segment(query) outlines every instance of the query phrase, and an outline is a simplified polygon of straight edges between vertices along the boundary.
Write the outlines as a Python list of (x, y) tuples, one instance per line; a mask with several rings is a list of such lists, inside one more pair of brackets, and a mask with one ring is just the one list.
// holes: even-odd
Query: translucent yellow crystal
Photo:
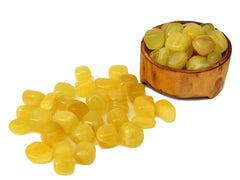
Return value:
[(62, 175), (71, 175), (74, 171), (75, 167), (75, 163), (73, 159), (74, 158), (63, 158), (59, 159), (55, 159), (54, 162), (54, 169), (57, 174)]
[(31, 127), (32, 130), (36, 132), (40, 132), (45, 125), (51, 121), (52, 121), (52, 114), (47, 110), (41, 108), (37, 108), (35, 109), (31, 112), (31, 113), (29, 117), (29, 123)]
[(63, 128), (58, 124), (54, 122), (50, 122), (46, 124), (42, 129), (40, 133), (41, 138), (42, 142), (43, 142), (47, 144), (52, 147), (55, 144), (60, 141), (64, 140), (65, 136), (65, 133)]
[(80, 164), (87, 165), (91, 164), (95, 159), (96, 153), (96, 149), (93, 143), (92, 143), (85, 141), (86, 142), (81, 142), (76, 145), (73, 156), (76, 162)]
[(135, 113), (137, 116), (141, 116), (154, 117), (155, 115), (155, 109), (153, 101), (149, 100), (147, 97), (143, 96), (139, 96), (137, 97), (136, 97), (133, 104)]
[(200, 56), (194, 56), (192, 57), (188, 60), (188, 61), (186, 65), (186, 69), (191, 70), (197, 70), (202, 68), (206, 68), (206, 67), (210, 66), (210, 63), (208, 62), (206, 57)]
[(188, 35), (178, 32), (176, 33), (172, 33), (167, 39), (165, 44), (166, 48), (167, 48), (171, 51), (186, 51), (189, 47), (191, 44), (191, 39)]
[(185, 65), (188, 59), (188, 56), (186, 52), (182, 51), (174, 51), (170, 53), (168, 61), (168, 67), (174, 68), (177, 69), (182, 69)]
[(126, 111), (123, 110), (119, 108), (115, 108), (115, 109), (110, 110), (112, 111), (108, 111), (107, 116), (107, 122), (114, 125), (117, 130), (119, 130), (119, 129), (123, 123), (128, 122), (128, 117)]
[(70, 136), (71, 140), (77, 144), (78, 143), (82, 141), (86, 141), (93, 142), (95, 138), (95, 133), (91, 126), (88, 124), (83, 124), (79, 123), (78, 126), (71, 131)]
[(120, 86), (119, 81), (115, 79), (105, 78), (97, 78), (95, 81), (96, 89), (99, 90), (103, 90), (107, 92), (108, 93), (119, 88)]
[(16, 111), (16, 114), (17, 118), (22, 118), (20, 119), (28, 120), (30, 116), (31, 112), (37, 108), (39, 107), (35, 105), (22, 105), (18, 107)]
[(143, 116), (134, 116), (131, 121), (132, 123), (142, 128), (143, 129), (153, 128), (155, 126), (156, 122), (156, 121), (153, 117)]
[(200, 35), (204, 35), (205, 33), (203, 28), (199, 25), (195, 23), (190, 23), (185, 26), (187, 27), (184, 27), (183, 32), (183, 33), (187, 35), (193, 39)]
[(144, 41), (146, 45), (148, 48), (149, 49), (160, 49), (164, 44), (165, 39), (163, 31), (161, 29), (153, 28), (155, 29), (151, 29), (146, 32), (144, 36)]
[(150, 53), (150, 57), (156, 62), (162, 65), (167, 66), (168, 62), (169, 53), (171, 52), (166, 48), (164, 46), (163, 48), (155, 50)]
[(183, 31), (183, 25), (180, 23), (170, 23), (168, 24), (167, 25), (167, 26), (165, 30), (164, 31), (166, 40), (171, 34), (178, 32), (182, 33)]
[(83, 116), (82, 121), (83, 123), (88, 124), (92, 127), (95, 132), (96, 132), (99, 127), (103, 124), (104, 124), (104, 122), (101, 116), (101, 114), (100, 116), (97, 112), (89, 111), (88, 113)]
[(131, 102), (133, 103), (136, 97), (143, 95), (145, 95), (145, 86), (143, 84), (139, 83), (137, 84), (129, 84), (127, 88), (128, 88), (127, 90), (128, 96)]
[(96, 134), (97, 140), (99, 144), (102, 148), (111, 148), (117, 145), (118, 143), (118, 136), (117, 131), (114, 125), (112, 124), (105, 124), (103, 125), (98, 129)]
[(91, 78), (87, 79), (86, 79), (79, 81), (78, 80), (75, 84), (76, 90), (79, 97), (84, 97), (88, 96), (88, 95), (96, 90), (96, 88), (94, 80)]
[(92, 77), (92, 75), (90, 69), (89, 70), (88, 66), (79, 66), (75, 68), (75, 76), (77, 81), (80, 81), (88, 79)]
[(25, 91), (24, 91), (22, 95), (22, 99), (24, 103), (24, 104), (29, 105), (34, 105), (39, 106), (42, 100), (45, 96), (42, 92), (31, 90), (27, 90)]
[(122, 110), (126, 113), (128, 113), (128, 105), (127, 101), (110, 101), (108, 104), (108, 112), (109, 112), (114, 109), (118, 109), (118, 108)]
[(87, 104), (86, 104), (83, 102), (79, 100), (73, 99), (75, 100), (71, 100), (67, 105), (67, 108), (66, 109), (71, 112), (75, 114), (78, 118), (80, 121), (84, 115), (89, 111)]
[(169, 123), (174, 121), (176, 117), (176, 111), (175, 107), (168, 101), (163, 99), (158, 101), (155, 104), (155, 111), (157, 116), (164, 120), (164, 121)]
[(51, 112), (52, 113), (54, 113), (57, 107), (57, 98), (55, 94), (53, 93), (48, 93), (41, 102), (40, 104), (40, 108), (45, 109)]
[(112, 65), (109, 69), (109, 78), (111, 79), (115, 79), (117, 80), (119, 76), (123, 75), (124, 74), (128, 74), (128, 68), (126, 66), (122, 65)]
[(209, 32), (209, 36), (212, 38), (216, 45), (214, 51), (217, 51), (223, 53), (228, 47), (228, 43), (226, 38), (223, 34), (223, 33), (218, 30), (213, 30), (210, 34)]
[(207, 61), (208, 61), (210, 65), (212, 65), (218, 62), (222, 57), (222, 53), (221, 53), (217, 51), (212, 51), (214, 52), (209, 53), (207, 57)]
[(140, 146), (142, 144), (144, 137), (143, 129), (136, 125), (131, 122), (125, 122), (121, 127), (119, 131), (119, 140), (121, 145), (131, 148), (134, 148)]
[(9, 128), (12, 133), (19, 135), (21, 135), (29, 133), (31, 130), (31, 128), (28, 120), (25, 120), (21, 118), (17, 118), (17, 119), (11, 121), (9, 125)]
[(96, 112), (100, 114), (102, 114), (106, 111), (107, 105), (107, 104), (104, 98), (99, 92), (96, 91), (90, 94), (86, 97), (86, 103), (90, 111), (92, 111)]
[(206, 56), (213, 51), (216, 45), (215, 44), (215, 43), (211, 37), (207, 35), (200, 35), (193, 39), (192, 44), (192, 45), (194, 49), (198, 54), (202, 56)]
[(53, 157), (53, 153), (51, 149), (46, 143), (40, 142), (33, 142), (33, 143), (27, 146), (25, 152), (27, 157), (30, 161), (34, 163), (41, 164), (47, 163), (51, 161)]
[(74, 86), (71, 85), (71, 84), (63, 82), (60, 82), (56, 84), (54, 88), (54, 92), (57, 97), (62, 96), (66, 96), (72, 99), (76, 97), (76, 94)]
[(67, 140), (62, 140), (64, 141), (61, 141), (57, 143), (53, 146), (53, 157), (56, 159), (60, 159), (71, 158), (73, 155), (73, 148), (71, 142)]
[(78, 125), (79, 121), (76, 115), (73, 113), (69, 111), (60, 111), (56, 112), (56, 113), (54, 117), (54, 122), (58, 123), (64, 130), (66, 134), (70, 134), (73, 129)]

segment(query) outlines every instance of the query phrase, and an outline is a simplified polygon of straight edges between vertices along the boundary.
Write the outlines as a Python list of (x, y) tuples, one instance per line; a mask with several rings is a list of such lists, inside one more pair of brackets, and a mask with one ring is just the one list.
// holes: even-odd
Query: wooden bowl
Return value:
[[(228, 42), (228, 48), (223, 54), (221, 59), (217, 63), (206, 68), (201, 69), (197, 70), (176, 69), (161, 65), (151, 59), (149, 53), (152, 51), (147, 48), (143, 39), (142, 39), (141, 43), (140, 76), (141, 82), (146, 84), (150, 86), (157, 91), (164, 94), (179, 98), (190, 98), (207, 97), (211, 99), (218, 95), (222, 88), (226, 77), (230, 60), (232, 49), (231, 43), (225, 34), (225, 36)], [(172, 23), (176, 22), (184, 24), (189, 23), (194, 23), (201, 24), (203, 23), (191, 21), (173, 21)], [(154, 27), (155, 28), (160, 28), (164, 24)]]

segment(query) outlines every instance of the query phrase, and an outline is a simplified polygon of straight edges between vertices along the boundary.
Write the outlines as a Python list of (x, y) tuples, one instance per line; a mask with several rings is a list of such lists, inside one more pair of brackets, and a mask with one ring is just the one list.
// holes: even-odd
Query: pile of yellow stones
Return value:
[[(175, 120), (176, 115), (176, 111), (173, 105), (167, 100), (160, 100), (155, 103), (152, 97), (145, 94), (145, 86), (137, 81), (136, 76), (128, 73), (128, 67), (121, 65), (114, 65), (109, 68), (109, 78), (101, 78), (93, 79), (91, 72), (87, 66), (80, 66), (75, 69), (76, 82), (75, 87), (68, 83), (62, 82), (56, 84), (53, 91), (45, 95), (41, 92), (32, 90), (23, 91), (22, 98), (24, 104), (18, 107), (16, 113), (16, 119), (10, 122), (9, 129), (15, 134), (20, 135), (32, 132), (40, 133), (41, 142), (36, 141), (26, 147), (26, 155), (28, 159), (34, 163), (41, 164), (48, 163), (54, 160), (54, 169), (57, 174), (64, 175), (69, 175), (73, 173), (75, 168), (75, 163), (86, 165), (90, 164), (94, 161), (96, 153), (95, 145), (97, 144), (102, 148), (112, 148), (119, 144), (131, 148), (139, 147), (142, 144), (144, 137), (143, 129), (155, 127), (155, 116), (159, 117), (169, 123)], [(133, 104), (134, 116), (129, 120), (129, 105)], [(83, 101), (79, 98), (85, 98)]]

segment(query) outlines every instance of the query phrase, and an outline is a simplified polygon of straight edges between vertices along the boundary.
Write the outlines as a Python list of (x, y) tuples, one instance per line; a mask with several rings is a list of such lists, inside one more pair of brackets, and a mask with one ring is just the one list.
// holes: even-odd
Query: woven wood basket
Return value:
[[(140, 76), (141, 82), (148, 85), (157, 91), (164, 94), (175, 97), (180, 98), (190, 98), (207, 97), (211, 99), (218, 95), (222, 88), (226, 77), (230, 60), (232, 49), (231, 43), (225, 34), (225, 36), (228, 42), (228, 48), (223, 54), (222, 59), (215, 64), (203, 69), (195, 70), (182, 70), (176, 69), (161, 65), (151, 59), (149, 55), (150, 51), (146, 46), (142, 38), (141, 45), (140, 70)], [(171, 23), (175, 22), (184, 24), (189, 23), (194, 23), (201, 24), (203, 23), (192, 21), (174, 21)], [(153, 28), (161, 28), (162, 24)]]

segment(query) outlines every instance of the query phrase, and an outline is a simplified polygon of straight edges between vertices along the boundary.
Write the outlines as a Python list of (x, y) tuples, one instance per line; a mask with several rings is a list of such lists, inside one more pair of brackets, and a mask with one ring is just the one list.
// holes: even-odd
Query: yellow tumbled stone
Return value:
[(74, 158), (63, 158), (59, 159), (55, 159), (54, 162), (54, 169), (57, 174), (62, 175), (71, 175), (74, 171), (75, 167), (75, 163), (73, 159)]
[(115, 79), (105, 78), (97, 78), (95, 81), (96, 89), (99, 90), (103, 90), (107, 92), (108, 93), (119, 88), (120, 86), (119, 81)]
[(23, 92), (22, 97), (23, 103), (27, 105), (34, 105), (39, 106), (42, 100), (45, 96), (42, 92), (31, 90), (27, 90)]
[(36, 132), (40, 132), (45, 125), (51, 121), (52, 121), (52, 115), (48, 110), (40, 108), (35, 108), (37, 109), (34, 109), (31, 113), (29, 117), (29, 123), (31, 127), (32, 130)]
[(168, 122), (169, 123), (174, 121), (176, 117), (176, 110), (174, 106), (168, 101), (164, 99), (160, 100), (155, 103), (155, 109), (156, 115), (166, 122)]
[(70, 136), (71, 140), (77, 144), (78, 143), (82, 141), (86, 141), (93, 142), (95, 138), (95, 133), (92, 127), (90, 126), (92, 125), (87, 124), (83, 124), (79, 123), (78, 126), (71, 131)]
[(17, 118), (17, 119), (12, 120), (9, 125), (9, 128), (12, 133), (19, 135), (21, 135), (29, 133), (31, 130), (31, 128), (28, 120), (25, 120), (21, 118)]
[(40, 142), (33, 142), (33, 143), (27, 146), (25, 152), (27, 157), (30, 161), (34, 163), (41, 164), (47, 163), (51, 161), (53, 157), (53, 153), (51, 149), (46, 143)]
[(70, 158), (73, 156), (73, 148), (71, 142), (67, 140), (62, 140), (64, 141), (61, 141), (57, 143), (53, 146), (53, 156), (55, 159), (59, 159)]
[(154, 117), (155, 115), (155, 109), (153, 101), (150, 97), (146, 96), (139, 96), (135, 98), (133, 105), (134, 105), (134, 109), (135, 113), (137, 116), (141, 116)]
[(153, 117), (143, 116), (134, 116), (131, 121), (132, 123), (144, 129), (153, 128), (155, 126), (156, 122), (156, 121)]
[(60, 125), (55, 122), (50, 122), (46, 124), (42, 129), (40, 133), (41, 138), (42, 142), (43, 142), (47, 144), (51, 147), (58, 142), (64, 140), (65, 136), (66, 136), (64, 130)]
[(128, 68), (126, 66), (122, 65), (112, 65), (109, 69), (109, 78), (112, 79), (116, 79), (116, 81), (119, 77), (120, 76), (124, 74), (128, 74)]
[(70, 134), (73, 129), (78, 125), (79, 121), (76, 115), (73, 113), (69, 111), (60, 111), (56, 112), (56, 113), (54, 117), (54, 122), (58, 123), (64, 130), (66, 134)]
[(96, 90), (96, 88), (94, 80), (91, 78), (87, 78), (89, 79), (80, 80), (82, 81), (77, 81), (75, 84), (76, 90), (79, 97), (85, 97), (87, 96), (91, 93)]
[(40, 108), (45, 109), (51, 112), (52, 113), (54, 113), (57, 107), (57, 98), (55, 94), (53, 93), (48, 93), (43, 99), (40, 104)]
[(89, 70), (88, 66), (79, 66), (75, 68), (75, 76), (77, 81), (80, 81), (88, 79), (92, 77), (92, 75), (90, 69)]
[(119, 132), (119, 136), (120, 144), (127, 147), (131, 148), (135, 148), (141, 145), (143, 141), (144, 137), (143, 129), (136, 125), (131, 122), (125, 122), (120, 128)]
[(57, 97), (62, 96), (66, 96), (72, 99), (76, 97), (75, 87), (68, 83), (64, 82), (60, 82), (56, 84), (54, 88), (54, 92)]
[(118, 136), (117, 131), (114, 125), (112, 124), (106, 124), (102, 125), (97, 131), (96, 134), (97, 140), (99, 144), (102, 148), (111, 148), (117, 145), (118, 143)]
[(100, 114), (102, 114), (106, 111), (107, 105), (107, 104), (104, 98), (99, 92), (95, 91), (93, 93), (89, 94), (86, 98), (86, 103), (90, 111), (92, 111), (96, 112)]
[(118, 131), (119, 129), (122, 125), (124, 123), (129, 121), (128, 118), (126, 111), (123, 111), (125, 110), (118, 108), (116, 108), (114, 109), (110, 110), (112, 111), (108, 111), (107, 116), (107, 121), (109, 124), (113, 124), (116, 128)]
[(75, 99), (73, 100), (71, 100), (67, 105), (66, 111), (67, 110), (73, 113), (77, 116), (80, 121), (81, 121), (82, 117), (89, 111), (89, 109), (86, 103), (83, 102), (79, 100)]
[(104, 123), (103, 119), (99, 113), (93, 111), (89, 111), (88, 113), (83, 116), (82, 121), (83, 123), (88, 124), (92, 127), (95, 132), (96, 132), (99, 127), (104, 124)]
[(76, 163), (86, 165), (92, 164), (95, 159), (96, 153), (96, 149), (93, 143), (87, 142), (88, 141), (84, 141), (79, 143), (78, 143), (75, 148), (73, 156), (76, 162)]
[(128, 92), (127, 90), (128, 96), (129, 98), (132, 103), (133, 103), (136, 97), (140, 96), (145, 95), (145, 86), (143, 84), (139, 83), (137, 84), (129, 84), (127, 88)]

